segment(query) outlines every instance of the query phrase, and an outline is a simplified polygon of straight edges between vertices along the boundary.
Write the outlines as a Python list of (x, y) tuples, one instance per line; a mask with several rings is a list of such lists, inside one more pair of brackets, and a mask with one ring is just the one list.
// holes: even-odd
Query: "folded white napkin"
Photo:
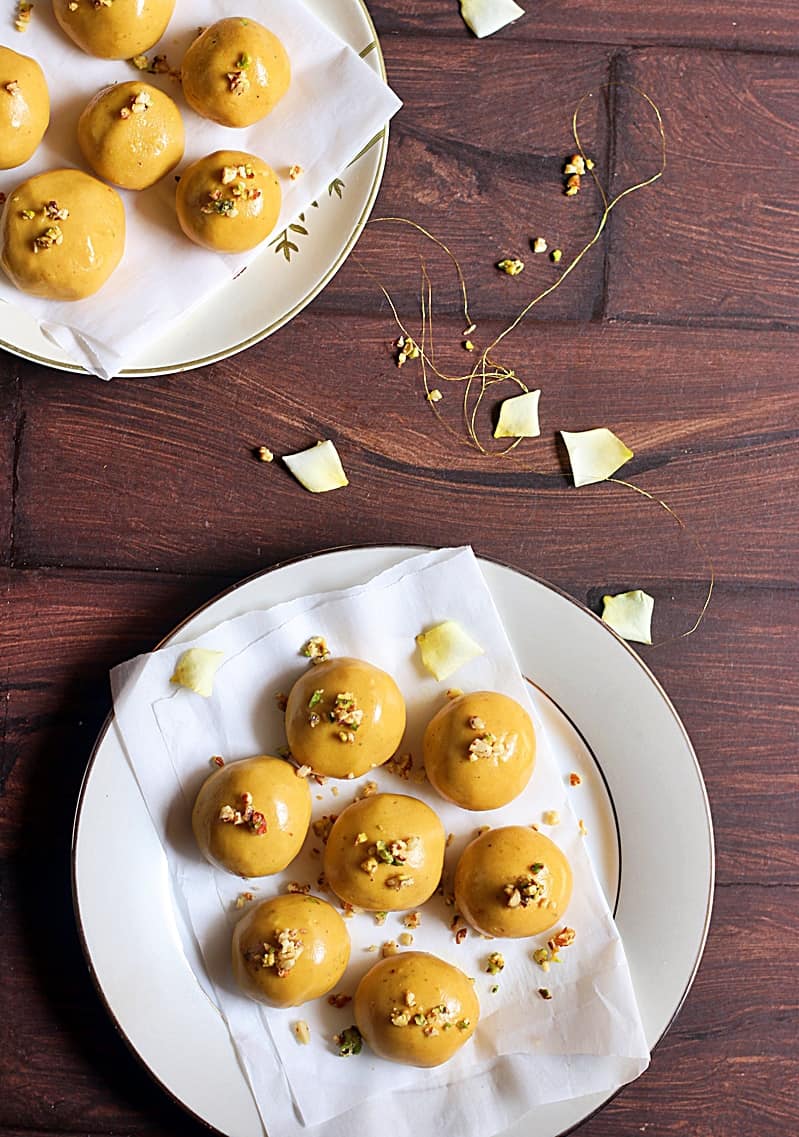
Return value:
[[(187, 138), (185, 159), (176, 172), (199, 157), (221, 148), (246, 150), (262, 157), (279, 173), (284, 205), (275, 232), (284, 229), (308, 204), (327, 193), (329, 185), (396, 112), (401, 102), (364, 61), (298, 0), (179, 0), (164, 39), (147, 54), (165, 53), (171, 66), (177, 69), (198, 28), (227, 16), (250, 16), (272, 29), (285, 44), (292, 65), (292, 81), (287, 95), (269, 117), (249, 128), (235, 130), (204, 120), (189, 109), (175, 79), (140, 72), (127, 62), (97, 60), (83, 53), (59, 30), (49, 4), (36, 4), (28, 33), (4, 37), (9, 47), (36, 58), (46, 73), (52, 104), (52, 122), (41, 146), (28, 164), (0, 175), (0, 190), (8, 194), (27, 177), (61, 165), (86, 168), (76, 141), (77, 118), (92, 95), (111, 83), (140, 79), (158, 86), (175, 98), (183, 114)], [(93, 298), (73, 303), (43, 301), (20, 293), (0, 271), (0, 299), (34, 316), (46, 334), (82, 367), (107, 380), (133, 362), (142, 348), (249, 264), (266, 246), (241, 255), (223, 256), (195, 247), (180, 231), (174, 209), (175, 181), (170, 174), (157, 185), (139, 193), (121, 191), (128, 221), (125, 257), (109, 282)], [(303, 174), (292, 183), (287, 175), (292, 164), (302, 166)]]
[[(354, 1133), (385, 1132), (404, 1137), (440, 1130), (466, 1137), (490, 1137), (539, 1104), (617, 1088), (647, 1068), (649, 1055), (622, 944), (590, 863), (564, 788), (568, 770), (560, 770), (471, 549), (417, 555), (353, 590), (310, 597), (229, 620), (195, 642), (225, 653), (210, 700), (168, 685), (174, 664), (187, 645), (166, 648), (118, 667), (111, 673), (118, 727), (205, 960), (213, 995), (228, 1025), (267, 1131), (281, 1137), (350, 1137)], [(352, 1021), (351, 1007), (335, 1011), (324, 999), (290, 1011), (267, 1010), (238, 993), (231, 975), (229, 935), (238, 915), (234, 901), (244, 887), (265, 898), (283, 891), (288, 880), (315, 883), (321, 868), (318, 839), (310, 835), (299, 858), (282, 874), (247, 884), (204, 863), (195, 848), (189, 822), (192, 800), (208, 772), (211, 753), (233, 759), (276, 750), (285, 740), (274, 693), (287, 690), (308, 664), (297, 654), (304, 641), (324, 634), (333, 653), (364, 657), (392, 673), (404, 693), (409, 725), (402, 749), (412, 751), (419, 768), (421, 733), (449, 687), (502, 690), (530, 708), (539, 738), (536, 766), (530, 785), (517, 800), (501, 810), (475, 814), (443, 801), (430, 787), (378, 769), (357, 782), (328, 780), (322, 788), (314, 786), (314, 816), (342, 810), (369, 779), (382, 790), (414, 794), (433, 807), (454, 837), (445, 862), (449, 879), (461, 850), (480, 825), (541, 823), (542, 810), (559, 810), (562, 824), (548, 831), (566, 853), (574, 872), (574, 894), (565, 919), (577, 938), (545, 976), (530, 953), (547, 942), (547, 933), (532, 940), (486, 941), (474, 933), (457, 945), (450, 927), (452, 912), (438, 896), (424, 906), (413, 947), (440, 955), (475, 978), (482, 1016), (475, 1038), (443, 1067), (424, 1071), (387, 1062), (368, 1053), (341, 1059), (330, 1039)], [(421, 668), (413, 636), (444, 619), (456, 619), (486, 651), (442, 684)], [(397, 913), (379, 928), (371, 914), (359, 913), (347, 922), (353, 945), (351, 964), (336, 990), (352, 995), (361, 975), (380, 957), (366, 948), (397, 937), (405, 930)], [(484, 964), (491, 949), (501, 951), (507, 964), (499, 976), (487, 975)], [(299, 1018), (311, 1025), (311, 1045), (297, 1045), (290, 1026)], [(552, 990), (552, 1001), (542, 1001), (536, 990), (545, 986)]]

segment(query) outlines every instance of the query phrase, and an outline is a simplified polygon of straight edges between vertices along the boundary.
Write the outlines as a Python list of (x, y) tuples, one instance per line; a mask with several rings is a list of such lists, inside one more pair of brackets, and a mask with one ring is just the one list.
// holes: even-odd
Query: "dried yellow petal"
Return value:
[(223, 652), (200, 648), (187, 649), (179, 658), (169, 682), (184, 687), (206, 698), (212, 696), (214, 676), (224, 657)]
[(337, 451), (332, 441), (321, 441), (314, 447), (299, 453), (285, 456), (283, 460), (294, 477), (307, 489), (313, 493), (325, 492), (338, 488), (346, 487), (349, 483), (343, 468)]
[(654, 606), (654, 598), (639, 589), (613, 596), (607, 595), (603, 597), (604, 606), (601, 619), (624, 639), (645, 644), (652, 644), (651, 623)]
[(513, 0), (461, 0), (461, 15), (467, 25), (478, 38), (489, 36), (524, 15), (524, 10), (517, 5)]
[(456, 621), (448, 620), (418, 635), (415, 640), (419, 648), (423, 665), (438, 680), (444, 680), (471, 660), (484, 654), (483, 650)]
[(568, 452), (574, 484), (578, 487), (599, 482), (608, 478), (633, 457), (633, 452), (614, 433), (605, 427), (579, 432), (560, 431)]
[(495, 439), (503, 438), (537, 437), (541, 434), (538, 411), (541, 390), (536, 390), (506, 399), (501, 403), (499, 418), (494, 434)]

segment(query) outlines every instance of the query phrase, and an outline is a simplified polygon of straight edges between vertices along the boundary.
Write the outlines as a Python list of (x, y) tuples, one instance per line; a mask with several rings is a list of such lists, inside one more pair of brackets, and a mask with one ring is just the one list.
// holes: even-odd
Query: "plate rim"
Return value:
[[(370, 143), (349, 163), (348, 168), (365, 155), (379, 141), (380, 147), (373, 179), (368, 191), (363, 209), (347, 240), (334, 261), (308, 291), (289, 311), (282, 314), (265, 327), (233, 345), (229, 345), (202, 358), (182, 361), (173, 366), (137, 367), (122, 369), (115, 378), (151, 378), (159, 376), (180, 374), (230, 358), (264, 340), (288, 324), (319, 295), (343, 266), (363, 232), (373, 209), (381, 186), (387, 160), (390, 125), (389, 121)], [(16, 346), (0, 337), (0, 348), (15, 357), (68, 374), (95, 377), (93, 372), (81, 365), (67, 360), (56, 360)], [(375, 53), (380, 77), (387, 83), (387, 71), (379, 37), (365, 0), (349, 0), (358, 4), (372, 36), (372, 40), (357, 53), (363, 58)]]
[[(531, 572), (496, 557), (474, 551), (478, 561), (485, 561), (522, 576), (560, 596), (599, 623), (629, 654), (658, 692), (682, 736), (693, 764), (704, 810), (709, 848), (709, 877), (704, 920), (694, 961), (679, 1000), (663, 1029), (651, 1046), (651, 1054), (659, 1046), (679, 1015), (694, 983), (705, 951), (713, 910), (716, 872), (715, 835), (708, 794), (696, 752), (681, 718), (663, 686), (637, 651), (584, 604), (558, 586)], [(108, 1001), (94, 966), (84, 930), (78, 899), (77, 863), (77, 843), (84, 797), (98, 753), (115, 718), (113, 708), (107, 714), (90, 753), (78, 794), (72, 828), (70, 852), (70, 870), (73, 910), (80, 944), (92, 983), (115, 1029), (135, 1059), (162, 1092), (183, 1111), (209, 1131), (222, 1137), (229, 1137), (179, 1098), (161, 1079), (135, 1047)], [(283, 559), (230, 585), (196, 608), (171, 629), (151, 650), (159, 650), (194, 619), (216, 603), (257, 580), (292, 565), (334, 554), (364, 550), (405, 550), (410, 555), (432, 551), (432, 546), (406, 544), (402, 542), (368, 542), (329, 547)], [(626, 1087), (622, 1085), (610, 1093), (594, 1108), (577, 1122), (558, 1133), (556, 1137), (567, 1137), (604, 1109)], [(619, 896), (621, 892), (622, 870), (620, 862), (619, 877)]]

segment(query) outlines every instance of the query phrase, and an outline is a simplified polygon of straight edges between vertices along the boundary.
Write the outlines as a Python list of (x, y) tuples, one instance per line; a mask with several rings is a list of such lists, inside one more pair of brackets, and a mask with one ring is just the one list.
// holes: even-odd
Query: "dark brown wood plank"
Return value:
[[(507, 555), (555, 583), (581, 578), (587, 589), (609, 581), (666, 585), (706, 579), (707, 564), (662, 510), (630, 492), (609, 484), (575, 491), (568, 482), (554, 431), (610, 425), (637, 453), (623, 474), (671, 503), (708, 547), (720, 580), (795, 582), (799, 537), (794, 521), (799, 465), (795, 443), (797, 338), (794, 334), (527, 324), (496, 354), (531, 386), (541, 385), (543, 436), (506, 459), (483, 458), (438, 426), (423, 395), (418, 362), (397, 370), (390, 346), (396, 330), (391, 321), (309, 315), (242, 357), (179, 378), (102, 383), (39, 372), (22, 391), (26, 424), (20, 456), (15, 550), (18, 567), (57, 564), (245, 576), (265, 564), (314, 549), (368, 541), (434, 544), (472, 543), (489, 555)], [(336, 439), (352, 482), (348, 489), (314, 497), (301, 490), (280, 464), (257, 464), (250, 448), (265, 442), (280, 456), (325, 437)], [(460, 348), (460, 322), (439, 325), (442, 367), (463, 368), (471, 357)], [(446, 392), (440, 411), (460, 431), (460, 388), (438, 383)], [(474, 338), (483, 343), (499, 329), (481, 324)], [(488, 411), (481, 431), (491, 431)]]
[[(471, 299), (486, 314), (504, 314), (520, 297), (548, 286), (560, 272), (545, 255), (532, 255), (530, 241), (544, 235), (550, 246), (575, 251), (589, 239), (596, 225), (597, 197), (588, 190), (578, 200), (564, 197), (561, 173), (565, 156), (572, 153), (571, 114), (578, 97), (573, 90), (573, 47), (487, 40), (480, 49), (484, 67), (475, 67), (473, 44), (456, 38), (437, 41), (435, 64), (412, 37), (387, 37), (384, 44), (390, 82), (405, 104), (394, 121), (385, 176), (373, 217), (404, 217), (428, 229), (452, 249), (471, 279)], [(360, 263), (380, 281), (403, 307), (420, 302), (420, 256), (454, 285), (439, 292), (440, 311), (457, 312), (457, 282), (444, 256), (407, 227), (371, 224), (359, 243), (357, 252), (315, 304), (315, 310), (377, 311), (383, 306), (381, 292)], [(573, 277), (569, 288), (557, 292), (535, 314), (535, 319), (571, 318), (588, 319), (602, 308), (604, 260), (600, 247)], [(590, 47), (581, 52), (580, 73), (585, 89), (597, 89), (599, 95), (584, 117), (585, 142), (607, 170), (608, 119), (606, 101), (598, 90), (608, 79), (612, 49)], [(495, 269), (499, 259), (519, 256), (527, 266), (523, 276), (512, 280)]]
[[(799, 275), (796, 270), (799, 253), (799, 62), (796, 58), (671, 50), (633, 52), (616, 73), (647, 91), (662, 109), (668, 138), (668, 171), (660, 185), (634, 196), (613, 219), (606, 316), (619, 319), (742, 326), (796, 327), (799, 322)], [(616, 191), (654, 165), (652, 116), (629, 90), (619, 89)]]
[(24, 426), (24, 420), (20, 420), (20, 411), (16, 361), (0, 352), (0, 565), (10, 564), (12, 553), (13, 499), (16, 454), (18, 437)]
[[(634, 45), (668, 42), (740, 50), (795, 51), (799, 46), (799, 13), (790, 0), (731, 0), (727, 4), (716, 0), (673, 0), (669, 4), (643, 5), (635, 0), (604, 0), (600, 6), (588, 0), (539, 0), (526, 4), (526, 16), (496, 35), (504, 42), (528, 39), (540, 42), (549, 40)], [(470, 36), (459, 16), (456, 0), (425, 0), (424, 5), (412, 0), (399, 0), (395, 3), (377, 0), (369, 5), (379, 32), (445, 36)], [(474, 42), (475, 58), (481, 44)]]

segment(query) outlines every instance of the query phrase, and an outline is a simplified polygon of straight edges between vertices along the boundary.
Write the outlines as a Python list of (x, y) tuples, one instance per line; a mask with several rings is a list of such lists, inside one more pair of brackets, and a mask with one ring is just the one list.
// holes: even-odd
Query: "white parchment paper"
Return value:
[[(298, 0), (179, 0), (165, 37), (147, 55), (165, 53), (172, 68), (178, 68), (198, 29), (226, 16), (251, 16), (275, 32), (287, 48), (293, 70), (289, 92), (268, 117), (248, 129), (230, 129), (200, 118), (184, 102), (178, 81), (141, 72), (125, 61), (103, 61), (86, 55), (58, 28), (49, 3), (37, 3), (27, 33), (0, 32), (0, 42), (18, 52), (33, 56), (44, 69), (51, 96), (52, 120), (44, 141), (28, 164), (0, 175), (0, 190), (8, 194), (27, 177), (61, 166), (87, 168), (75, 139), (78, 119), (89, 98), (108, 84), (139, 79), (160, 87), (178, 102), (186, 129), (186, 154), (176, 174), (192, 161), (220, 148), (255, 152), (276, 170), (283, 190), (283, 207), (275, 232), (280, 232), (313, 201), (328, 193), (328, 186), (395, 113), (401, 103), (376, 73)], [(107, 380), (124, 369), (144, 346), (248, 265), (266, 246), (238, 255), (219, 255), (193, 245), (181, 232), (175, 216), (175, 181), (171, 174), (155, 186), (142, 192), (121, 191), (127, 218), (126, 254), (111, 279), (94, 297), (70, 303), (39, 300), (17, 291), (0, 271), (0, 299), (32, 315), (48, 337), (87, 370)], [(303, 167), (303, 175), (292, 183), (287, 172), (295, 164)]]
[[(538, 1104), (617, 1088), (647, 1068), (649, 1055), (622, 945), (586, 853), (559, 768), (475, 558), (469, 548), (417, 555), (353, 590), (305, 598), (228, 621), (194, 642), (226, 653), (209, 700), (168, 686), (174, 664), (187, 645), (167, 648), (124, 664), (112, 673), (115, 709), (126, 749), (169, 860), (176, 887), (201, 948), (215, 999), (228, 1025), (267, 1130), (275, 1136), (351, 1137), (353, 1132), (390, 1132), (393, 1137), (417, 1137), (443, 1128), (462, 1137), (490, 1137)], [(530, 708), (539, 735), (536, 768), (526, 792), (501, 810), (472, 814), (442, 800), (429, 786), (378, 770), (356, 781), (329, 781), (314, 790), (314, 817), (341, 811), (370, 779), (383, 790), (414, 794), (435, 808), (454, 840), (446, 855), (445, 880), (450, 881), (459, 854), (479, 826), (534, 822), (557, 841), (572, 863), (575, 885), (565, 922), (577, 931), (576, 941), (546, 975), (530, 957), (548, 939), (487, 941), (473, 932), (458, 946), (450, 929), (453, 911), (437, 896), (425, 906), (412, 948), (434, 952), (475, 977), (482, 1018), (474, 1038), (448, 1065), (428, 1071), (385, 1062), (368, 1052), (343, 1060), (330, 1039), (353, 1021), (350, 1006), (338, 1011), (322, 1000), (285, 1012), (265, 1009), (236, 992), (229, 958), (236, 897), (247, 887), (261, 899), (280, 893), (291, 880), (314, 885), (321, 870), (320, 841), (311, 833), (298, 859), (282, 874), (248, 884), (210, 867), (200, 858), (192, 838), (189, 817), (194, 796), (210, 770), (209, 755), (217, 753), (230, 760), (277, 749), (285, 740), (276, 700), (308, 666), (297, 652), (310, 635), (324, 634), (334, 654), (361, 656), (391, 672), (401, 687), (408, 706), (408, 729), (403, 745), (420, 767), (420, 738), (426, 722), (443, 701), (447, 686), (504, 691)], [(486, 652), (440, 684), (420, 667), (414, 636), (444, 619), (457, 619)], [(366, 949), (405, 932), (398, 913), (378, 927), (372, 914), (360, 913), (347, 921), (353, 944), (351, 963), (337, 990), (352, 995), (359, 978), (380, 956)], [(296, 1044), (290, 1027), (299, 1017), (309, 1023), (313, 1039), (308, 1047)], [(489, 951), (502, 951), (507, 965), (498, 977), (485, 974)], [(541, 824), (543, 811), (559, 810), (562, 823), (550, 829)], [(545, 985), (554, 997), (544, 1002), (536, 991)]]

